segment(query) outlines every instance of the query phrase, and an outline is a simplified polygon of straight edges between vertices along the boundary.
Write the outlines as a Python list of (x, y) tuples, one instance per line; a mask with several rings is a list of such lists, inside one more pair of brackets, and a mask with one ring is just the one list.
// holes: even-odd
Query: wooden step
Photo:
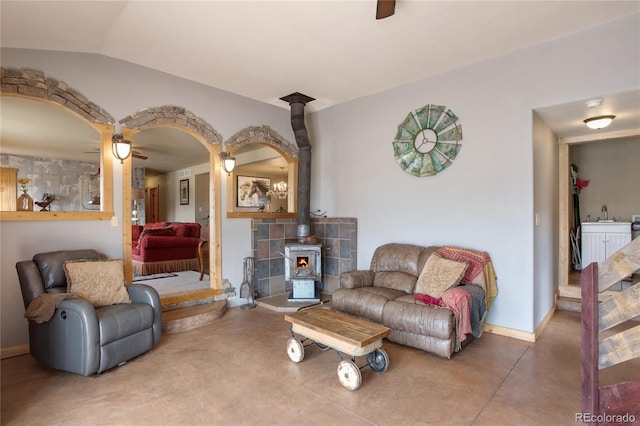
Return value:
[(165, 334), (175, 333), (190, 330), (210, 324), (222, 317), (227, 312), (227, 299), (176, 309), (162, 312), (162, 332)]
[(565, 297), (559, 297), (557, 303), (557, 310), (576, 312), (581, 312), (581, 299), (577, 298)]

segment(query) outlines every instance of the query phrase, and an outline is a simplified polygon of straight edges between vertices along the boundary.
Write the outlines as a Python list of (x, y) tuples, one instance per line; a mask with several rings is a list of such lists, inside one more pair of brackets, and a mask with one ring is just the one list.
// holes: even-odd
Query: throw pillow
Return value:
[(466, 263), (449, 260), (442, 257), (437, 253), (433, 252), (428, 259), (418, 279), (416, 286), (415, 293), (425, 294), (433, 298), (440, 298), (445, 291), (459, 284), (468, 266)]
[(164, 236), (169, 236), (173, 235), (173, 230), (169, 225), (168, 227), (154, 228), (144, 228), (139, 237), (137, 247), (141, 247), (140, 246), (145, 235)]
[(124, 276), (124, 262), (120, 259), (115, 260), (93, 261), (69, 261), (64, 263), (64, 269), (68, 284), (67, 292), (75, 296), (89, 301), (97, 308), (110, 305), (122, 303), (132, 303), (126, 288)]

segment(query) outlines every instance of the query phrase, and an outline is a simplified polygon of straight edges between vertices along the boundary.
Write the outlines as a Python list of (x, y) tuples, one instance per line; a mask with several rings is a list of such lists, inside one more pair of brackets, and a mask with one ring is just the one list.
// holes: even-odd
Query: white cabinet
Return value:
[(631, 241), (631, 224), (627, 222), (599, 223), (590, 222), (582, 223), (582, 269), (586, 268), (590, 263), (595, 262), (600, 263)]

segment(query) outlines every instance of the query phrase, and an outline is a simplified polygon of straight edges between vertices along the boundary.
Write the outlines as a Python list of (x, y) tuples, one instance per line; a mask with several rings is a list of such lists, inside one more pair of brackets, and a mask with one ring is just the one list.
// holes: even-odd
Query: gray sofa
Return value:
[[(44, 323), (29, 319), (29, 342), (31, 355), (40, 363), (52, 368), (88, 376), (117, 366), (153, 348), (159, 341), (162, 331), (160, 299), (156, 290), (146, 285), (133, 284), (125, 286), (132, 303), (117, 304), (96, 308), (89, 302), (80, 298), (66, 298), (60, 301), (51, 318)], [(16, 266), (26, 310), (33, 300), (44, 293), (58, 294), (66, 292), (67, 284), (63, 266), (65, 261), (76, 260), (101, 260), (105, 257), (92, 249), (48, 252), (35, 255), (32, 260), (18, 262)]]
[(378, 247), (374, 253), (369, 270), (360, 270), (343, 273), (340, 277), (340, 287), (332, 295), (332, 309), (387, 326), (393, 331), (386, 338), (393, 342), (417, 348), (449, 359), (455, 351), (461, 348), (456, 339), (456, 319), (452, 310), (448, 308), (416, 302), (414, 292), (418, 278), (427, 260), (439, 247), (424, 247), (413, 245), (392, 243)]

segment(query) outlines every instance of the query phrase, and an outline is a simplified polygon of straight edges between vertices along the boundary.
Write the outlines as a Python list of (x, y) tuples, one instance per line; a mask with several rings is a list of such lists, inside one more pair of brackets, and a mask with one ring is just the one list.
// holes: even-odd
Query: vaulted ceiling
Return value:
[[(397, 0), (394, 16), (380, 20), (375, 20), (376, 0), (206, 1), (4, 1), (0, 2), (0, 44), (4, 47), (95, 53), (134, 63), (288, 109), (288, 105), (278, 98), (298, 90), (317, 99), (307, 107), (307, 111), (316, 111), (574, 33), (640, 12), (640, 1), (439, 1)], [(565, 105), (551, 107), (537, 111), (560, 137), (578, 136), (588, 131), (581, 121), (589, 112), (581, 100)], [(628, 121), (616, 120), (611, 128), (640, 127), (640, 95), (636, 92), (621, 94), (606, 94), (601, 110), (613, 112)], [(137, 142), (144, 151), (144, 141), (141, 136)], [(161, 143), (154, 134), (157, 150)], [(161, 152), (149, 157), (160, 159)]]
[(640, 11), (640, 2), (634, 1), (433, 1), (397, 0), (394, 16), (380, 20), (375, 20), (376, 0), (214, 1), (1, 1), (1, 43), (3, 47), (26, 48), (96, 53), (138, 64), (285, 108), (287, 104), (278, 99), (297, 90), (316, 98), (307, 108), (310, 112), (375, 93), (586, 29)]

